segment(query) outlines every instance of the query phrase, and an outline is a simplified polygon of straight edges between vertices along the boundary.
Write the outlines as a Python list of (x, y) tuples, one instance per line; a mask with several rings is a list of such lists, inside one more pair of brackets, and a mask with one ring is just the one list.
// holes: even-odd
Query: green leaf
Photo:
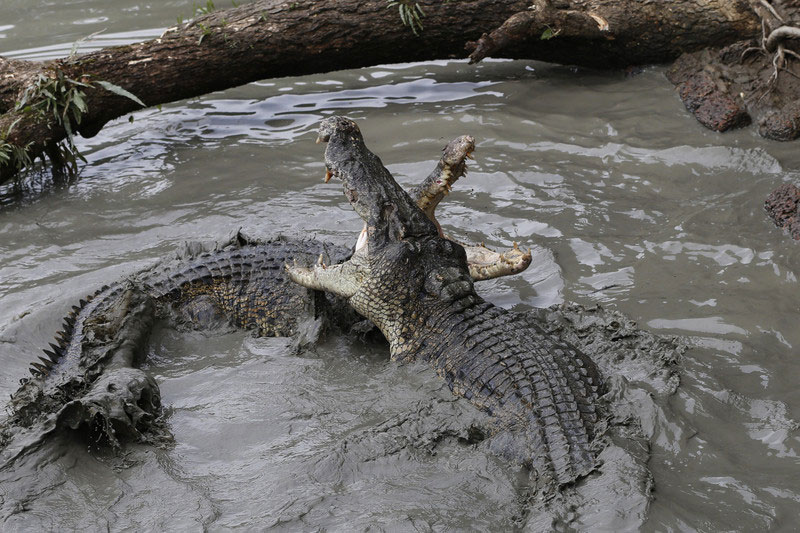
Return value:
[(554, 33), (552, 29), (548, 27), (549, 28), (545, 29), (541, 35), (540, 39), (543, 40), (548, 40), (554, 37)]
[(88, 106), (83, 98), (84, 94), (78, 90), (73, 93), (73, 100), (78, 110), (82, 113), (86, 113), (88, 109)]
[(71, 78), (64, 78), (68, 81), (73, 85), (75, 85), (87, 88), (91, 88), (91, 85)]
[(67, 134), (67, 137), (70, 138), (73, 136), (71, 125), (69, 119), (65, 117), (63, 121), (63, 125)]
[(104, 88), (109, 91), (118, 95), (126, 97), (137, 103), (143, 107), (147, 106), (137, 97), (133, 94), (119, 86), (112, 83), (105, 81), (101, 81), (99, 80), (95, 82)]

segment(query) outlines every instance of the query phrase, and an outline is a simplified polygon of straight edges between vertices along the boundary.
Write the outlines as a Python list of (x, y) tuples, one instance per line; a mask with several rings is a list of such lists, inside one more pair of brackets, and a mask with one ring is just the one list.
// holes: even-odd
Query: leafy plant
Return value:
[(34, 112), (44, 116), (52, 114), (56, 122), (64, 127), (70, 144), (73, 133), (73, 126), (79, 125), (83, 114), (88, 110), (83, 89), (92, 87), (89, 83), (67, 77), (61, 69), (55, 68), (46, 74), (42, 73), (38, 74), (33, 84), (26, 89), (15, 107), (15, 111)]
[[(84, 90), (99, 86), (115, 94), (128, 98), (145, 108), (144, 102), (130, 92), (115, 84), (103, 80), (90, 81), (89, 76), (82, 76), (80, 80), (74, 79), (66, 75), (62, 69), (55, 67), (43, 73), (38, 74), (33, 82), (23, 93), (14, 110), (26, 113), (35, 113), (45, 120), (51, 114), (54, 122), (64, 128), (66, 136), (64, 143), (58, 146), (58, 154), (51, 152), (51, 160), (54, 156), (61, 161), (54, 161), (54, 165), (64, 164), (74, 172), (77, 168), (77, 158), (85, 162), (85, 158), (80, 153), (74, 143), (75, 132), (88, 108)], [(30, 145), (23, 147), (18, 147), (5, 141), (17, 120), (0, 139), (0, 164), (7, 166), (13, 163), (17, 170), (30, 165), (31, 161), (27, 150)]]
[(193, 3), (194, 16), (204, 15), (212, 12), (216, 9), (213, 0), (207, 0), (206, 4), (205, 6)]
[(425, 15), (420, 5), (412, 0), (387, 0), (388, 2), (387, 8), (397, 7), (403, 25), (408, 26), (416, 36), (423, 30), (423, 26), (421, 20)]
[(28, 150), (30, 143), (24, 147), (21, 147), (7, 142), (7, 139), (13, 129), (21, 119), (20, 117), (10, 125), (6, 132), (0, 135), (0, 167), (11, 168), (18, 172), (31, 166), (32, 162)]

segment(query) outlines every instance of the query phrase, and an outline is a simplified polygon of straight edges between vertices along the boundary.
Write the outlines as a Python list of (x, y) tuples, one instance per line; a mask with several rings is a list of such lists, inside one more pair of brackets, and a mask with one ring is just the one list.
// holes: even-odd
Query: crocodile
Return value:
[(286, 266), (290, 279), (308, 288), (325, 291), (345, 299), (356, 311), (374, 323), (388, 340), (393, 361), (427, 361), (455, 394), (465, 398), (490, 415), (492, 442), (496, 450), (527, 465), (537, 477), (563, 486), (574, 483), (595, 469), (597, 460), (594, 440), (601, 411), (599, 397), (604, 387), (598, 368), (590, 358), (548, 331), (532, 315), (507, 311), (484, 300), (476, 293), (463, 246), (443, 237), (437, 226), (397, 183), (378, 157), (366, 147), (358, 125), (346, 117), (334, 116), (322, 120), (317, 141), (326, 142), (325, 161), (328, 175), (342, 180), (345, 197), (368, 227), (349, 260), (336, 265)]
[[(307, 327), (312, 341), (324, 325), (346, 331), (361, 319), (341, 298), (305, 288), (290, 281), (283, 267), (288, 263), (307, 266), (343, 263), (353, 250), (313, 239), (300, 240), (281, 238), (260, 242), (238, 232), (232, 242), (219, 249), (151, 268), (125, 280), (101, 288), (72, 307), (50, 348), (30, 368), (32, 378), (24, 379), (9, 403), (11, 415), (0, 427), (0, 449), (4, 458), (15, 456), (59, 428), (84, 426), (117, 444), (119, 439), (143, 437), (157, 419), (160, 409), (160, 395), (156, 383), (139, 367), (145, 343), (157, 315), (169, 315), (201, 328), (223, 322), (267, 336), (298, 336)], [(465, 160), (476, 147), (471, 136), (462, 136), (447, 144), (435, 169), (412, 194), (441, 234), (441, 228), (433, 213), (438, 203), (466, 171)], [(511, 250), (499, 254), (482, 245), (470, 247), (472, 272), (477, 280), (518, 273), (531, 263), (531, 252), (522, 252), (516, 245)], [(11, 451), (5, 445), (18, 430), (31, 428), (38, 423), (37, 438), (18, 439), (22, 444)]]

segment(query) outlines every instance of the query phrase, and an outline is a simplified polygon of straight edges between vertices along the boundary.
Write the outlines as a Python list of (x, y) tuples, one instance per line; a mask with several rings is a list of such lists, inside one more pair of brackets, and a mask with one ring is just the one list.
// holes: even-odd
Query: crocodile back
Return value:
[(600, 375), (594, 363), (585, 355), (546, 331), (531, 316), (506, 311), (484, 302), (443, 319), (431, 328), (439, 337), (437, 342), (426, 342), (418, 355), (428, 359), (454, 392), (492, 415), (493, 425), (493, 448), (532, 467), (540, 476), (549, 477), (560, 484), (568, 484), (585, 475), (595, 467), (596, 459), (591, 445), (598, 416), (597, 405), (601, 384)]

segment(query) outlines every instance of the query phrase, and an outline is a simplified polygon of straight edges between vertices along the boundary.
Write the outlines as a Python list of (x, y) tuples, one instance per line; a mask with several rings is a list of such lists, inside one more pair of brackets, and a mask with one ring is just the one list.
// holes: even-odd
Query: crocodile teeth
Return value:
[(75, 305), (73, 306), (72, 307), (72, 311), (75, 313), (79, 312), (81, 308), (79, 306)]
[(64, 322), (71, 328), (73, 328), (75, 323), (75, 318), (73, 317), (67, 317)]
[(327, 267), (324, 262), (323, 258), (323, 254), (320, 254), (317, 263), (317, 265), (321, 267), (322, 269), (326, 269)]
[(48, 369), (52, 369), (53, 365), (53, 362), (50, 360), (39, 356), (38, 358)]
[(49, 357), (51, 361), (56, 362), (57, 362), (60, 358), (58, 354), (52, 351), (47, 350), (43, 350), (44, 353)]
[(53, 350), (56, 353), (60, 355), (63, 354), (63, 348), (62, 346), (58, 346), (52, 343), (49, 343), (49, 345)]
[(331, 174), (330, 170), (326, 169), (326, 172), (324, 178), (324, 183), (328, 183), (330, 180), (332, 176), (332, 172)]
[(37, 370), (31, 366), (28, 370), (34, 377), (38, 377), (42, 375), (40, 371)]
[(80, 299), (79, 302), (81, 308), (85, 307), (88, 303), (86, 300), (82, 299)]

